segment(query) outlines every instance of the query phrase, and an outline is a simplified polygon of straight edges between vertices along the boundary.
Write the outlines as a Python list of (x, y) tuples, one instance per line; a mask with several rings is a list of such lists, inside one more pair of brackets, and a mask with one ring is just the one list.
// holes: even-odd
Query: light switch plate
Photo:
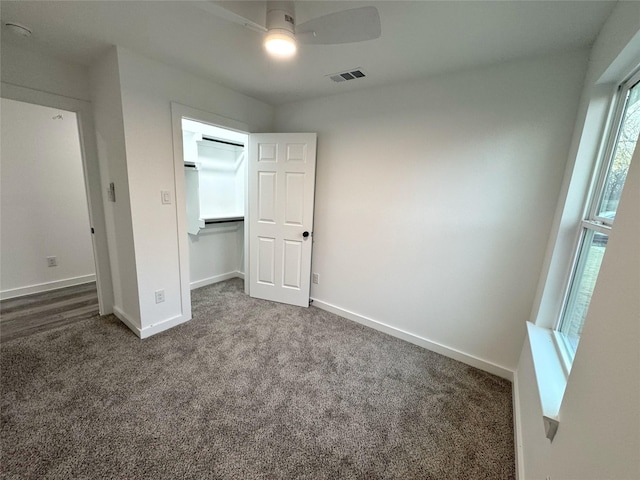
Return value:
[(108, 200), (108, 201), (113, 202), (117, 201), (116, 200), (115, 195), (115, 186), (113, 182), (112, 181), (109, 185), (107, 192)]
[(161, 198), (162, 204), (169, 205), (167, 204), (171, 204), (171, 192), (169, 191), (161, 191)]

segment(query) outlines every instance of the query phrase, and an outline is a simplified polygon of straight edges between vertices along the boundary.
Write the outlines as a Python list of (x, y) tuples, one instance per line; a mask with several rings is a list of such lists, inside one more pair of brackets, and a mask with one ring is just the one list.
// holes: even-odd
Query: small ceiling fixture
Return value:
[(6, 22), (4, 25), (8, 30), (17, 35), (24, 37), (31, 37), (33, 31), (28, 27), (15, 22)]
[(269, 4), (269, 8), (267, 12), (267, 32), (265, 38), (264, 45), (267, 52), (274, 56), (282, 58), (287, 58), (295, 55), (297, 48), (297, 44), (294, 31), (295, 23), (292, 2), (274, 2)]
[[(313, 45), (332, 45), (352, 43), (376, 39), (381, 36), (380, 16), (376, 7), (372, 6), (367, 6), (348, 9), (313, 18), (301, 24), (296, 24), (295, 13), (295, 2), (291, 0), (268, 0), (264, 2), (245, 2), (259, 4), (264, 3), (266, 16), (264, 23), (244, 17), (242, 11), (234, 6), (243, 2), (211, 2), (218, 4), (214, 9), (224, 18), (242, 25), (251, 30), (264, 33), (264, 48), (272, 56), (282, 58), (291, 58), (296, 54), (298, 45), (308, 44)], [(207, 4), (207, 10), (210, 11), (211, 5)]]
[(265, 49), (271, 54), (277, 57), (290, 57), (296, 54), (297, 48), (297, 44), (294, 36), (281, 32), (269, 32), (265, 38)]

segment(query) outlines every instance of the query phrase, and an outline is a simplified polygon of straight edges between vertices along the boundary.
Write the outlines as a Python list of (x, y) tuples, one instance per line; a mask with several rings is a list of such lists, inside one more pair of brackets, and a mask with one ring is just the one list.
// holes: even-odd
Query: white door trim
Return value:
[(84, 181), (86, 190), (90, 224), (94, 229), (94, 233), (91, 237), (93, 246), (99, 307), (100, 315), (113, 313), (114, 299), (112, 279), (107, 238), (103, 193), (93, 119), (93, 112), (91, 102), (2, 82), (0, 95), (4, 98), (47, 107), (56, 108), (76, 113), (82, 160)]
[[(189, 250), (187, 230), (185, 180), (184, 177), (184, 159), (182, 133), (182, 117), (249, 135), (249, 126), (242, 122), (202, 110), (180, 104), (176, 102), (171, 102), (172, 127), (174, 160), (174, 180), (176, 212), (178, 229), (179, 264), (182, 314), (191, 317), (190, 273), (189, 260)], [(245, 241), (244, 270), (248, 273), (248, 255), (246, 251), (248, 243), (248, 228), (245, 228)], [(245, 218), (247, 218), (247, 193), (245, 188)], [(248, 295), (248, 282), (245, 274), (245, 291)]]

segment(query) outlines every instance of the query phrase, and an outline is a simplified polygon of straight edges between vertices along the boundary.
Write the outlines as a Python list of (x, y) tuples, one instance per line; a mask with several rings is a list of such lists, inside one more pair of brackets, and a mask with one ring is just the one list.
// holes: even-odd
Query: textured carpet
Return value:
[(112, 315), (3, 343), (1, 351), (2, 408), (1, 469), (3, 478), (224, 479), (514, 479), (511, 383), (491, 375), (315, 308), (303, 309), (245, 297), (240, 280), (235, 279), (192, 292), (194, 320), (142, 342)]

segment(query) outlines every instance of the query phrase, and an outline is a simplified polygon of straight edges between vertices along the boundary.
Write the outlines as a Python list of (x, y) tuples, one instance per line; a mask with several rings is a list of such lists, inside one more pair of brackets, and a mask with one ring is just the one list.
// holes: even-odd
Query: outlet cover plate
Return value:
[(155, 300), (156, 304), (161, 303), (165, 301), (165, 291), (163, 290), (157, 290), (155, 293)]

